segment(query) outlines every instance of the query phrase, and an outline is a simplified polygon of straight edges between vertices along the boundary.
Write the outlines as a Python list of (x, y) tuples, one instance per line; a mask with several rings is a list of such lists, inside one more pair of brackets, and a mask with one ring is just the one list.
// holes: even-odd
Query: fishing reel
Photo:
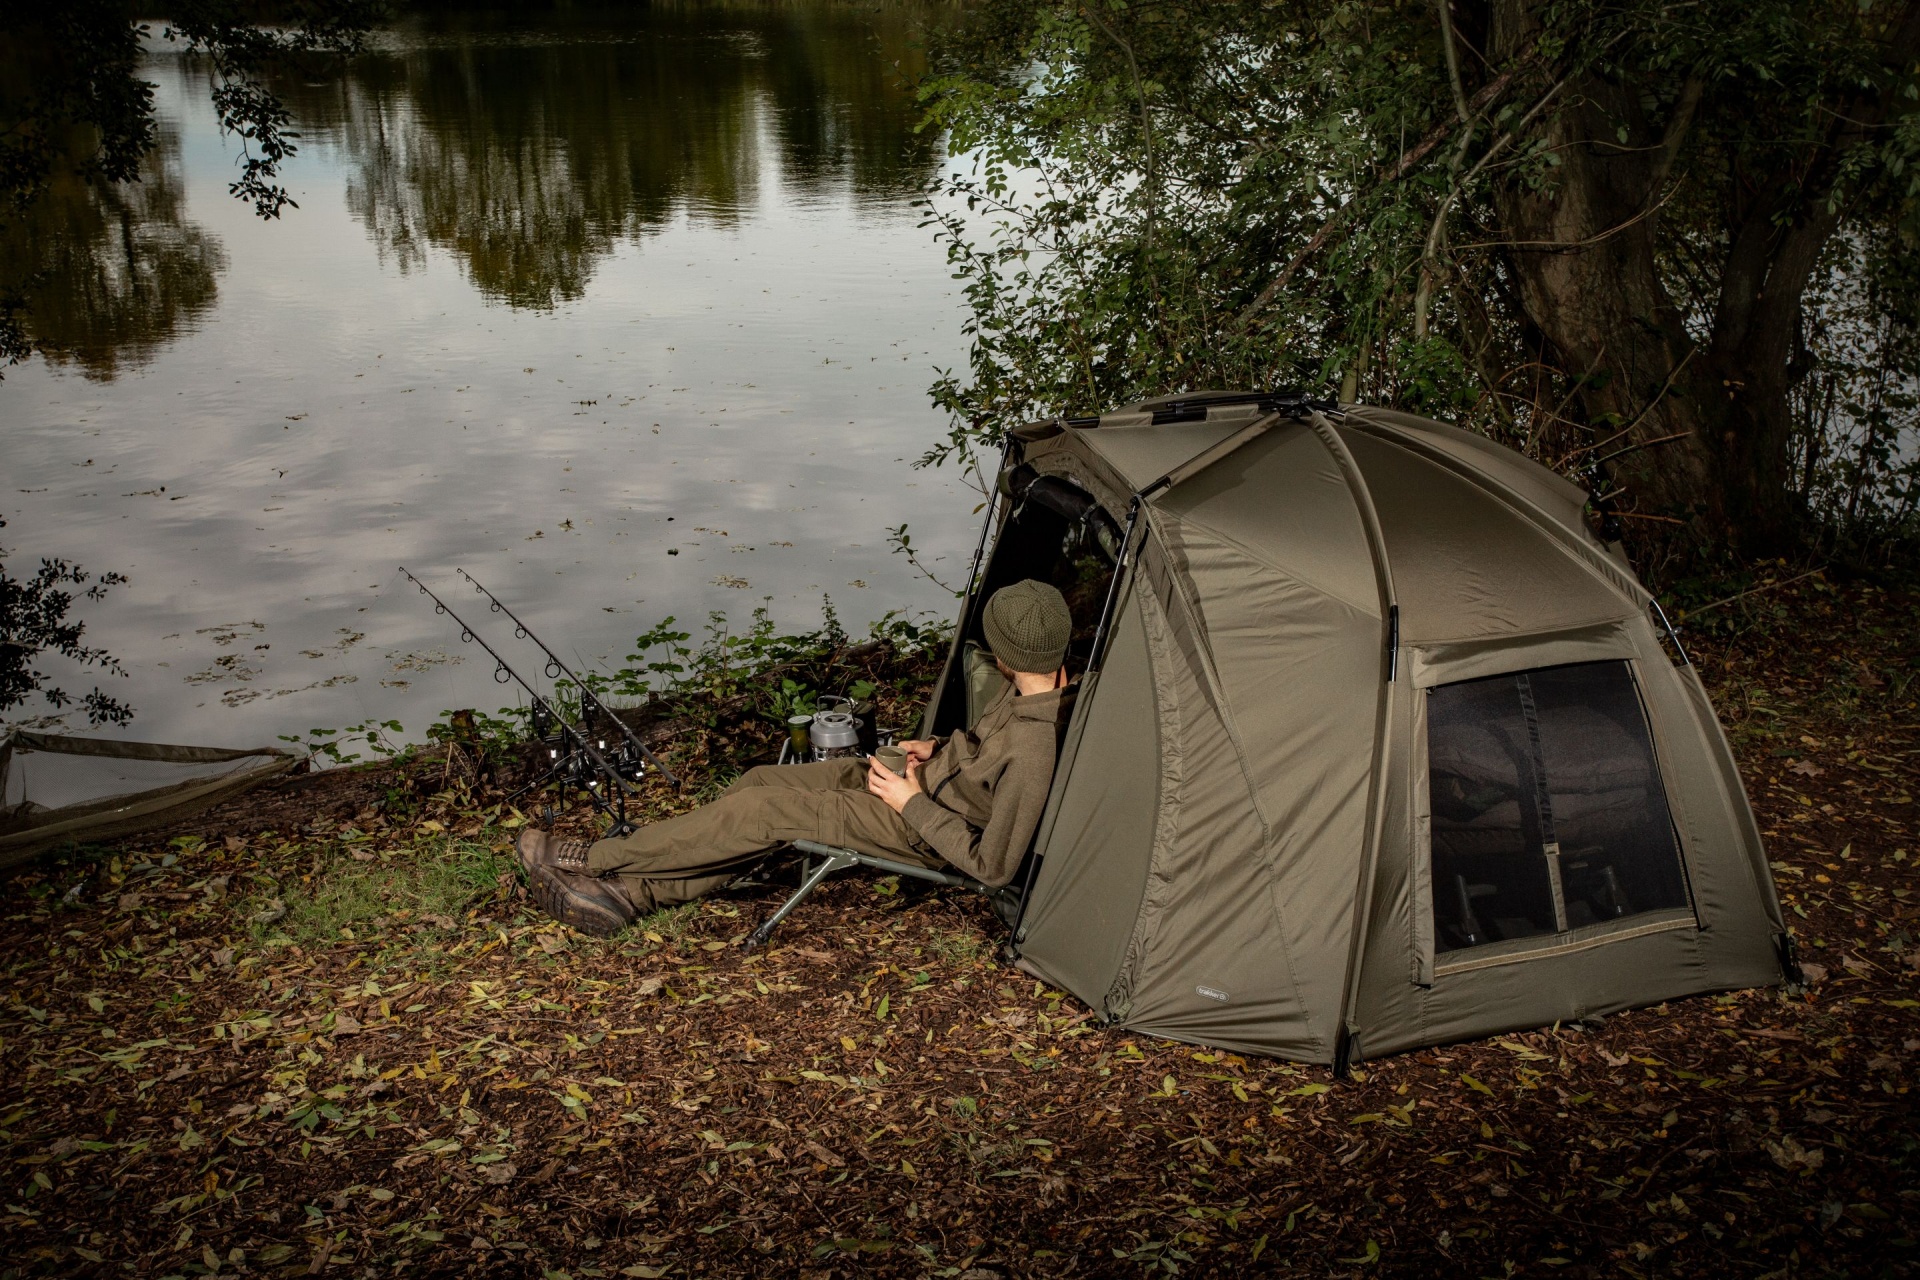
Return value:
[(530, 730), (532, 738), (539, 743), (545, 754), (550, 767), (557, 767), (562, 755), (571, 753), (572, 747), (570, 735), (558, 717), (544, 700), (534, 702), (530, 719)]

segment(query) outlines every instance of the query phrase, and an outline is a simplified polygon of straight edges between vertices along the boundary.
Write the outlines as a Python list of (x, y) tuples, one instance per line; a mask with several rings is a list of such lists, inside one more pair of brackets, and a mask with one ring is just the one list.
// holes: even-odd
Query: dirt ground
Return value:
[[(527, 905), (504, 855), (519, 819), (486, 796), (441, 790), (447, 762), (293, 780), (154, 838), (49, 860), (14, 880), (0, 936), (7, 991), (0, 1012), (0, 1275), (944, 1276), (949, 1277), (1195, 1275), (1899, 1276), (1914, 1273), (1920, 1222), (1915, 1080), (1920, 1050), (1920, 904), (1915, 897), (1920, 595), (1814, 578), (1703, 614), (1691, 640), (1741, 760), (1812, 980), (1807, 991), (1741, 991), (1371, 1063), (1345, 1083), (1326, 1071), (1169, 1044), (1097, 1026), (1079, 1003), (995, 961), (1000, 928), (979, 902), (850, 877), (817, 895), (759, 952), (738, 945), (778, 899), (771, 887), (660, 915), (602, 943), (545, 923)], [(695, 779), (770, 749), (772, 731), (740, 721), (680, 744)]]

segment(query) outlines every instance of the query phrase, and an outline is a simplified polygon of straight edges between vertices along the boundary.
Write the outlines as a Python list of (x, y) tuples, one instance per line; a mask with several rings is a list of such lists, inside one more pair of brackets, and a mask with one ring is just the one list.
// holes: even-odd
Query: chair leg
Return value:
[(798, 889), (765, 921), (748, 936), (745, 945), (750, 949), (763, 945), (777, 926), (830, 875), (859, 865), (858, 860), (843, 852), (828, 853), (818, 864), (808, 869)]

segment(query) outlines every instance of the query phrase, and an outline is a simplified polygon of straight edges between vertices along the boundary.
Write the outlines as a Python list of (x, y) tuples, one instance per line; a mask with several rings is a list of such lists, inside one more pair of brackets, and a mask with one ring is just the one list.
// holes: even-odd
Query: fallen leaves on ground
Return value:
[[(1253, 1273), (1452, 1275), (1899, 1275), (1912, 1271), (1919, 1204), (1913, 1083), (1920, 1035), (1920, 909), (1914, 899), (1914, 596), (1815, 584), (1783, 599), (1791, 626), (1733, 634), (1697, 652), (1736, 744), (1813, 981), (1806, 992), (1742, 991), (1368, 1063), (1355, 1077), (1104, 1030), (1072, 999), (994, 961), (1000, 928), (979, 902), (848, 877), (817, 894), (758, 952), (739, 945), (781, 890), (746, 891), (657, 916), (606, 942), (570, 933), (532, 913), (508, 871), (516, 811), (375, 770), (292, 781), (156, 839), (52, 861), (19, 878), (0, 935), (9, 995), (0, 1013), (0, 1250), (5, 1274), (666, 1276), (788, 1274), (962, 1277)], [(762, 750), (772, 731), (742, 722), (681, 749), (690, 773)], [(688, 802), (657, 792), (655, 812)]]

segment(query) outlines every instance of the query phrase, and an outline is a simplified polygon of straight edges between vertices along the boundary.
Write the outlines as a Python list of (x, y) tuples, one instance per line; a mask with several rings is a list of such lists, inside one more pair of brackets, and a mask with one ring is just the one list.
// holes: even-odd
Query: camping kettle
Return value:
[(816, 761), (860, 756), (863, 721), (844, 705), (839, 708), (823, 710), (814, 715), (809, 731), (811, 758)]

